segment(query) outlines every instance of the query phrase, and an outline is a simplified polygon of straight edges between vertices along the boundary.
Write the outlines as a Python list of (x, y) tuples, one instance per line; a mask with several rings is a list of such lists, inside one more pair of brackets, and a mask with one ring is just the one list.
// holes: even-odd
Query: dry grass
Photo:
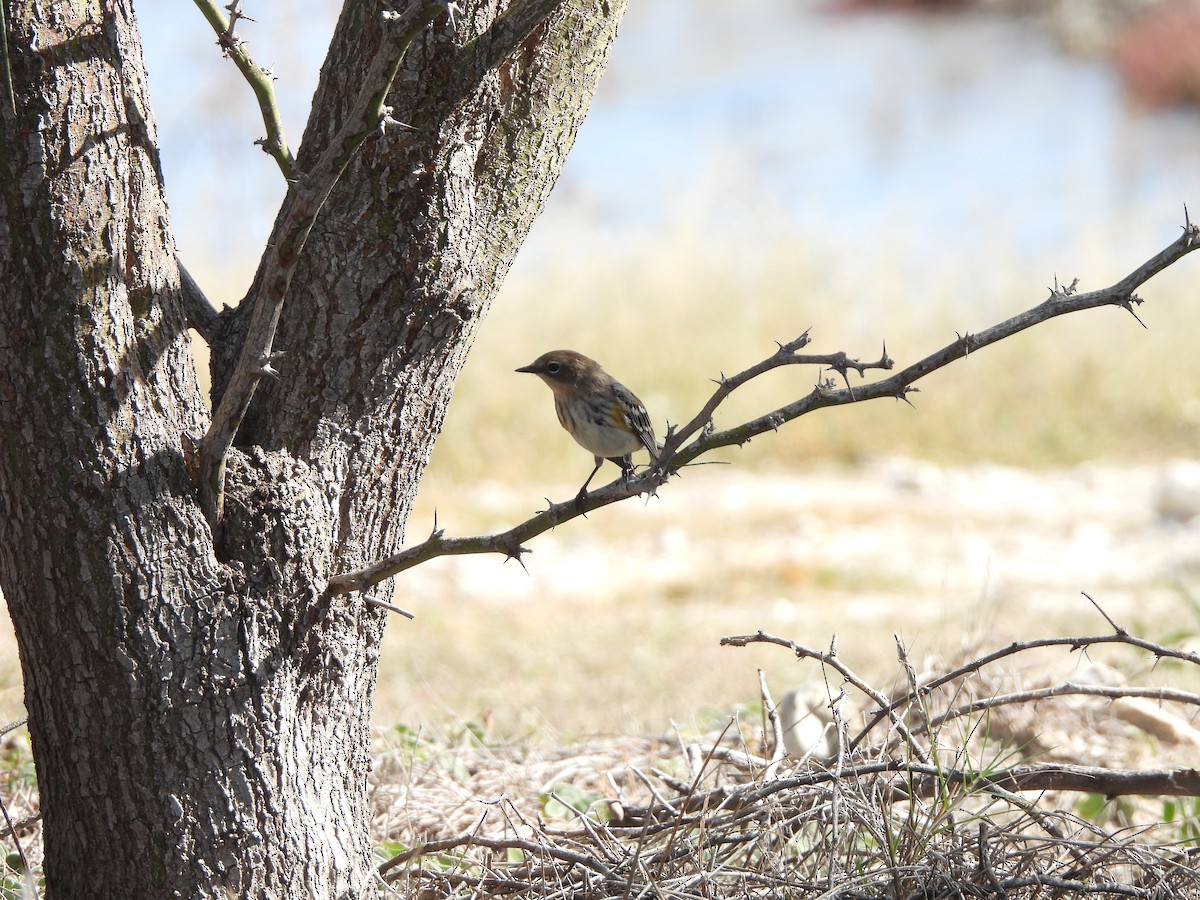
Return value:
[[(1186, 723), (1200, 696), (1185, 699), (1182, 716), (1168, 709), (1181, 737), (1147, 754), (1135, 728), (1108, 700), (1086, 697), (989, 709), (989, 701), (1031, 678), (1004, 666), (984, 666), (901, 700), (893, 716), (868, 725), (872, 704), (829, 667), (810, 687), (827, 719), (825, 742), (813, 758), (782, 758), (763, 716), (728, 721), (719, 733), (660, 741), (621, 739), (581, 744), (568, 751), (489, 746), (474, 732), (457, 741), (430, 741), (405, 732), (388, 736), (373, 779), (381, 875), (398, 895), (422, 897), (890, 897), (1200, 897), (1200, 873), (1193, 862), (1200, 825), (1193, 800), (1091, 796), (1068, 791), (1016, 792), (1003, 786), (1010, 775), (1052, 763), (1102, 763), (1108, 767), (1183, 764), (1195, 753), (1196, 732)], [(935, 672), (917, 676), (901, 653), (898, 693), (934, 682)]]

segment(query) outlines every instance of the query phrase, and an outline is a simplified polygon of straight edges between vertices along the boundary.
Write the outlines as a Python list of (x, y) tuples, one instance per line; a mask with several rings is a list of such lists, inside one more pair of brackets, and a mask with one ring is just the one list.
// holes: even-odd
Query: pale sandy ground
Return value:
[[(706, 727), (735, 705), (757, 699), (756, 667), (764, 668), (778, 692), (818, 674), (811, 662), (799, 663), (780, 648), (722, 649), (719, 637), (762, 629), (822, 649), (835, 637), (842, 659), (879, 684), (890, 684), (897, 671), (893, 633), (901, 637), (916, 664), (932, 664), (1020, 639), (1107, 633), (1111, 628), (1080, 592), (1088, 592), (1118, 624), (1152, 640), (1181, 643), (1200, 631), (1200, 519), (1180, 520), (1165, 514), (1164, 503), (1180, 503), (1197, 513), (1196, 470), (1192, 465), (1090, 466), (1040, 473), (989, 465), (950, 469), (911, 460), (887, 459), (850, 470), (754, 473), (733, 467), (693, 468), (649, 502), (635, 501), (594, 513), (533, 541), (527, 569), (489, 557), (441, 559), (407, 573), (397, 589), (398, 602), (418, 613), (415, 622), (393, 621), (383, 650), (378, 721), (427, 726), (454, 719), (494, 721), (505, 734), (548, 730), (575, 734), (665, 730), (673, 722)], [(539, 491), (485, 482), (439, 498), (439, 522), (451, 535), (506, 527), (538, 507)], [(1064, 651), (1039, 657), (1033, 668), (1063, 679), (1087, 661)], [(1153, 660), (1125, 648), (1089, 654), (1141, 674)], [(410, 524), (410, 535), (425, 535), (437, 486), (427, 492)], [(1197, 673), (1175, 670), (1155, 675), (1191, 686)], [(552, 496), (570, 496), (570, 486), (559, 485)]]
[[(757, 697), (757, 668), (763, 668), (778, 692), (818, 674), (812, 662), (799, 663), (780, 647), (721, 648), (720, 636), (764, 630), (824, 649), (835, 636), (843, 660), (880, 685), (890, 684), (897, 672), (892, 634), (899, 635), (918, 664), (957, 659), (968, 649), (989, 649), (1014, 639), (1107, 633), (1109, 626), (1080, 593), (1086, 591), (1122, 626), (1153, 640), (1183, 643), (1200, 631), (1200, 519), (1183, 521), (1162, 515), (1164, 485), (1193, 470), (1169, 465), (1089, 465), (1045, 474), (987, 465), (950, 469), (892, 458), (852, 469), (754, 473), (738, 467), (694, 467), (649, 502), (632, 501), (573, 522), (532, 542), (526, 570), (492, 557), (440, 559), (407, 573), (397, 587), (398, 602), (417, 613), (416, 621), (392, 620), (383, 649), (376, 723), (442, 730), (462, 721), (483, 721), (505, 737), (664, 732), (674, 724), (704, 728)], [(572, 485), (518, 487), (485, 482), (473, 486), (428, 484), (408, 529), (414, 537), (426, 534), (436, 501), (441, 525), (452, 535), (505, 528), (537, 509), (545, 492), (559, 499), (572, 493)], [(10, 624), (0, 622), (0, 714), (7, 720), (21, 713), (18, 664)], [(1091, 654), (1139, 674), (1151, 661), (1127, 648)], [(1049, 676), (1070, 677), (1081, 657), (1063, 652), (1040, 658)], [(1193, 687), (1197, 676), (1184, 667), (1154, 672), (1158, 681)], [(1188, 500), (1186, 484), (1164, 495)]]

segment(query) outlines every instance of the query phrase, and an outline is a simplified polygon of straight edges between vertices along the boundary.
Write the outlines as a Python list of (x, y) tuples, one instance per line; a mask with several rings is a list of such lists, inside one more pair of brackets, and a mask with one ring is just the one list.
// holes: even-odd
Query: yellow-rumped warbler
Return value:
[(532, 363), (515, 370), (538, 375), (553, 391), (555, 408), (560, 424), (580, 445), (595, 455), (595, 466), (577, 495), (582, 499), (590, 482), (606, 458), (621, 467), (624, 478), (633, 473), (632, 453), (645, 449), (653, 460), (657, 459), (659, 447), (647, 412), (643, 404), (630, 390), (607, 374), (600, 365), (588, 357), (571, 350), (556, 350), (545, 353)]

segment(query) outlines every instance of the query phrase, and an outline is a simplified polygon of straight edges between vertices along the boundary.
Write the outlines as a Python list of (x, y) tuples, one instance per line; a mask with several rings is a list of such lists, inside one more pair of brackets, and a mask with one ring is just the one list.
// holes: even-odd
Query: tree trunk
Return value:
[[(371, 698), (384, 615), (355, 598), (323, 596), (328, 577), (398, 549), (409, 509), (471, 337), (561, 167), (602, 69), (624, 4), (536, 0), (514, 10), (495, 2), (468, 3), (456, 30), (442, 16), (409, 53), (389, 101), (414, 130), (371, 138), (329, 199), (307, 246), (280, 324), (281, 379), (262, 386), (230, 460), (224, 521), (215, 539), (199, 507), (187, 460), (208, 422), (192, 366), (143, 66), (130, 0), (50, 5), (5, 0), (16, 110), (0, 97), (0, 166), (5, 178), (0, 230), (0, 581), (16, 628), (44, 817), (46, 890), (49, 898), (198, 896), (359, 897), (369, 892), (371, 865), (366, 796)], [(387, 27), (374, 2), (348, 0), (330, 50), (298, 161), (302, 170), (347, 114), (360, 75)], [(213, 348), (215, 383), (222, 384), (244, 326), (245, 310), (227, 315)]]

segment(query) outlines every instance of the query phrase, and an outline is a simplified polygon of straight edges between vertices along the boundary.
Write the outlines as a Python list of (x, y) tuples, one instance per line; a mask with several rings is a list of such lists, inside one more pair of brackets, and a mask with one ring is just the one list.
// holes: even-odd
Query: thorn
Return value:
[(280, 378), (280, 372), (271, 364), (285, 357), (286, 352), (274, 352), (266, 354), (259, 358), (255, 373), (261, 376), (276, 378)]
[(444, 530), (438, 528), (438, 519), (436, 507), (433, 512), (433, 526), (429, 537), (427, 540), (431, 541), (440, 539), (444, 534)]
[(1124, 628), (1117, 624), (1101, 606), (1094, 599), (1091, 595), (1086, 592), (1081, 591), (1081, 593), (1103, 617), (1113, 629), (1117, 635), (1127, 635), (1128, 633)]
[[(399, 614), (411, 620), (415, 618), (415, 614), (407, 610), (389, 602), (372, 598), (366, 598), (364, 602), (368, 605)], [(357, 589), (361, 592), (364, 588), (360, 587)]]
[(971, 348), (971, 339), (972, 335), (968, 332), (960, 335), (956, 330), (956, 336), (960, 342), (964, 344), (964, 358), (970, 355)]
[(1077, 292), (1079, 281), (1077, 277), (1073, 279), (1071, 283), (1064, 287), (1060, 285), (1056, 274), (1054, 280), (1054, 286), (1050, 290), (1050, 299), (1062, 299), (1071, 296)]
[(515, 548), (509, 548), (505, 549), (505, 563), (511, 560), (516, 560), (526, 574), (530, 574), (528, 569), (524, 563), (522, 558), (523, 554), (532, 553), (531, 549), (522, 546), (518, 544)]
[(459, 3), (454, 0), (445, 0), (444, 4), (448, 17), (451, 30), (457, 31), (456, 15), (461, 16), (463, 11)]
[(1131, 314), (1135, 319), (1144, 329), (1148, 330), (1148, 326), (1140, 318), (1134, 309), (1134, 304), (1141, 304), (1143, 301), (1134, 294), (1129, 297), (1122, 300), (1119, 305)]
[(412, 131), (417, 131), (416, 127), (393, 118), (391, 114), (394, 108), (390, 106), (384, 106), (382, 116), (380, 122), (380, 128), (381, 132), (385, 131), (387, 127), (396, 127)]

